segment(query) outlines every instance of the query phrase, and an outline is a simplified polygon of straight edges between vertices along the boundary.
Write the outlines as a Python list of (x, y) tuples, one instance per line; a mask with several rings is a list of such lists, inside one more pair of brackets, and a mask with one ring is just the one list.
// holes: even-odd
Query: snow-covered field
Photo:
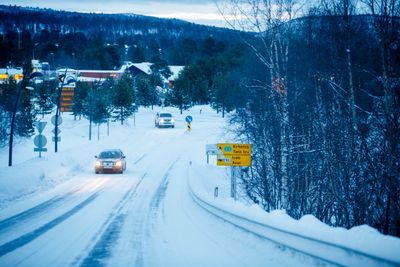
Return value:
[[(48, 152), (42, 153), (41, 159), (34, 150), (33, 138), (16, 141), (13, 151), (13, 167), (8, 167), (8, 147), (0, 148), (0, 266), (229, 266), (304, 266), (330, 264), (303, 253), (349, 265), (356, 265), (351, 249), (388, 260), (387, 264), (400, 265), (400, 239), (382, 235), (368, 226), (360, 226), (349, 230), (329, 227), (310, 215), (294, 221), (282, 211), (266, 212), (256, 205), (250, 205), (242, 194), (237, 202), (230, 198), (230, 175), (228, 167), (215, 167), (215, 158), (210, 157), (210, 164), (206, 164), (205, 145), (210, 144), (235, 141), (228, 138), (226, 121), (207, 106), (197, 106), (181, 115), (176, 108), (163, 108), (176, 116), (176, 127), (172, 129), (159, 129), (154, 127), (154, 114), (162, 108), (146, 109), (142, 108), (122, 126), (119, 122), (111, 122), (109, 132), (105, 124), (101, 125), (97, 140), (97, 127), (93, 127), (92, 140), (88, 138), (88, 121), (84, 119), (75, 121), (71, 115), (64, 113), (58, 153), (54, 153), (54, 145), (51, 141), (53, 127), (48, 116), (41, 120), (48, 122), (43, 134), (47, 137)], [(121, 148), (126, 155), (127, 169), (123, 174), (94, 174), (94, 156), (105, 148)], [(321, 243), (317, 249), (307, 241), (298, 243), (296, 235), (327, 242), (349, 250), (345, 256), (328, 248), (329, 257), (324, 256), (326, 252)], [(194, 118), (191, 133), (186, 132), (185, 115), (190, 115)], [(214, 197), (215, 186), (219, 189), (218, 197)]]

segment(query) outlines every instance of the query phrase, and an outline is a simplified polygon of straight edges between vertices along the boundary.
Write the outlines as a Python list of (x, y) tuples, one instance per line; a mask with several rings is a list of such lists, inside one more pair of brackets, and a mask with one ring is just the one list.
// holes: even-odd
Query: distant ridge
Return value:
[[(31, 32), (43, 29), (50, 30), (58, 30), (63, 34), (71, 32), (82, 32), (86, 34), (96, 33), (100, 31), (112, 35), (140, 35), (153, 34), (163, 32), (177, 36), (186, 35), (191, 38), (196, 37), (200, 39), (210, 35), (219, 35), (220, 39), (225, 39), (224, 34), (237, 34), (237, 31), (226, 28), (222, 28), (197, 24), (177, 19), (160, 18), (130, 13), (111, 14), (99, 13), (85, 13), (57, 10), (42, 8), (0, 5), (0, 33), (4, 33), (8, 31), (22, 30), (27, 30)], [(36, 24), (36, 29), (32, 29), (34, 24)], [(228, 39), (233, 36), (227, 36)]]

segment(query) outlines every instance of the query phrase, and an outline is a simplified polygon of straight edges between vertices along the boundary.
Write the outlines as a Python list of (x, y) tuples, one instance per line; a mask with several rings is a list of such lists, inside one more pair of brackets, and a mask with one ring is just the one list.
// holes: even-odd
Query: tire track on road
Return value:
[(164, 198), (165, 196), (169, 181), (169, 178), (168, 180), (171, 171), (175, 164), (180, 160), (181, 156), (179, 155), (177, 158), (170, 166), (163, 177), (161, 182), (152, 198), (150, 205), (150, 210), (155, 211), (153, 215), (155, 215), (155, 214), (158, 209), (160, 204)]
[[(118, 239), (120, 233), (126, 217), (126, 214), (122, 213), (122, 210), (125, 206), (135, 194), (142, 181), (146, 177), (147, 173), (146, 173), (140, 178), (139, 182), (131, 186), (131, 187), (125, 194), (121, 201), (114, 207), (115, 212), (110, 215), (99, 232), (100, 232), (101, 236), (97, 242), (80, 265), (80, 266), (84, 267), (89, 266), (105, 266), (105, 260), (111, 256), (112, 252), (112, 246)], [(74, 262), (79, 262), (81, 258), (77, 258)]]
[(180, 160), (181, 156), (179, 155), (175, 161), (169, 166), (156, 190), (148, 203), (149, 203), (147, 217), (145, 213), (141, 220), (136, 222), (136, 233), (134, 242), (135, 246), (134, 248), (137, 252), (134, 259), (133, 266), (140, 267), (144, 265), (143, 248), (145, 241), (149, 239), (151, 235), (151, 231), (150, 227), (153, 227), (153, 223), (154, 219), (157, 215), (158, 209), (161, 203), (165, 196), (169, 181), (168, 178), (172, 169), (179, 160)]
[[(27, 221), (40, 214), (42, 214), (51, 209), (53, 209), (63, 202), (70, 198), (75, 194), (81, 190), (78, 188), (68, 192), (63, 195), (58, 195), (53, 197), (48, 200), (41, 203), (33, 207), (22, 212), (0, 221), (0, 235), (5, 233), (9, 228), (14, 227)], [(94, 185), (97, 187), (102, 185), (102, 183)]]
[[(74, 261), (73, 266), (87, 267), (88, 266), (106, 266), (113, 257), (114, 251), (127, 220), (130, 216), (125, 207), (129, 203), (135, 200), (135, 196), (143, 194), (148, 189), (145, 184), (144, 187), (140, 186), (148, 173), (145, 173), (135, 185), (132, 185), (115, 207), (101, 228), (95, 236), (96, 238), (92, 244), (89, 252), (85, 255), (78, 256)], [(133, 242), (134, 244), (132, 249), (136, 254), (129, 263), (138, 267), (143, 266), (143, 252), (142, 248), (144, 240), (148, 237), (148, 223), (156, 214), (151, 212), (152, 206), (154, 211), (161, 203), (168, 185), (168, 179), (171, 170), (180, 159), (180, 155), (168, 168), (160, 181), (150, 192), (146, 193), (148, 197), (142, 199), (144, 202), (141, 210), (146, 211), (140, 213), (137, 221), (133, 230), (136, 233)], [(144, 155), (136, 160), (136, 163), (140, 162), (147, 155)]]
[(0, 257), (1, 257), (29, 243), (47, 232), (67, 219), (76, 213), (96, 199), (99, 195), (102, 190), (102, 188), (91, 195), (82, 202), (77, 205), (73, 208), (44, 225), (26, 234), (4, 244), (0, 246)]
[(69, 196), (66, 195), (62, 196), (56, 196), (29, 209), (25, 211), (8, 218), (4, 220), (0, 221), (0, 234), (3, 234), (8, 228), (13, 227), (17, 224), (27, 220), (32, 217), (50, 208), (60, 202), (64, 201), (64, 200)]
[(150, 238), (152, 232), (151, 230), (154, 226), (154, 221), (157, 216), (159, 209), (160, 205), (165, 197), (169, 182), (169, 176), (171, 171), (175, 165), (180, 159), (181, 155), (180, 154), (170, 166), (169, 166), (156, 190), (153, 195), (150, 201), (147, 215), (146, 219), (142, 219), (139, 223), (138, 226), (141, 235), (138, 235), (138, 239), (135, 243), (139, 252), (135, 256), (134, 266), (140, 267), (144, 265), (143, 260), (143, 243)]
[(141, 161), (142, 159), (146, 157), (146, 154), (143, 155), (134, 162), (134, 166), (135, 165)]

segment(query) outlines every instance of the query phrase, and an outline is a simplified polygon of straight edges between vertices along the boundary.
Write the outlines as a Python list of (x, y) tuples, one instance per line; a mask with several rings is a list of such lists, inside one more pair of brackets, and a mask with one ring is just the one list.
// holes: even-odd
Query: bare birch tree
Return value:
[(286, 209), (289, 215), (298, 218), (306, 214), (312, 214), (322, 221), (332, 225), (350, 228), (357, 225), (368, 224), (385, 233), (400, 236), (400, 180), (400, 129), (400, 78), (399, 33), (400, 25), (398, 0), (364, 0), (370, 11), (360, 9), (360, 2), (353, 0), (320, 1), (320, 5), (311, 10), (308, 17), (297, 18), (293, 15), (299, 6), (297, 2), (289, 1), (227, 0), (224, 5), (220, 5), (230, 23), (236, 29), (255, 31), (252, 37), (242, 40), (250, 47), (264, 73), (253, 80), (244, 82), (246, 106), (238, 108), (234, 118), (240, 125), (238, 134), (253, 144), (253, 165), (249, 175), (242, 180), (248, 196), (267, 210)]
[[(245, 41), (265, 67), (268, 72), (265, 74), (267, 82), (264, 87), (267, 92), (265, 95), (265, 102), (273, 106), (274, 112), (278, 115), (279, 121), (275, 127), (279, 127), (279, 141), (278, 146), (273, 148), (276, 156), (274, 160), (278, 167), (274, 175), (272, 184), (277, 187), (274, 191), (278, 192), (277, 197), (277, 208), (282, 208), (286, 209), (288, 206), (288, 160), (290, 123), (289, 120), (287, 95), (290, 90), (287, 77), (287, 68), (289, 53), (290, 42), (291, 24), (286, 22), (290, 21), (294, 15), (293, 9), (296, 5), (296, 1), (290, 0), (230, 0), (220, 5), (220, 9), (223, 14), (229, 14), (230, 18), (228, 21), (232, 27), (242, 30), (249, 30), (256, 31), (257, 42)], [(262, 149), (262, 153), (266, 153), (267, 149)], [(267, 140), (273, 136), (265, 136)], [(270, 116), (268, 113), (261, 116)]]
[(396, 73), (396, 56), (393, 52), (398, 44), (398, 31), (400, 24), (398, 17), (400, 16), (400, 1), (396, 0), (363, 0), (369, 9), (369, 12), (373, 15), (375, 31), (379, 40), (381, 65), (381, 72), (378, 78), (384, 91), (384, 95), (383, 100), (385, 121), (383, 126), (385, 139), (384, 148), (385, 156), (384, 163), (384, 194), (386, 207), (384, 233), (400, 235), (400, 177), (398, 176), (400, 169), (400, 144), (399, 146), (400, 135), (399, 131), (400, 125), (400, 96), (399, 98), (400, 82), (399, 73)]

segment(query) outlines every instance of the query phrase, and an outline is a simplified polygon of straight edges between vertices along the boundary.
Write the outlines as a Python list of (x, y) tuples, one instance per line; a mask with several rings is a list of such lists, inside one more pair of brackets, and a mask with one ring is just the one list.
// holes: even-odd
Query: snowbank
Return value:
[[(283, 210), (276, 210), (271, 212), (267, 212), (257, 205), (246, 205), (242, 202), (233, 200), (230, 196), (230, 177), (225, 168), (210, 165), (192, 164), (190, 168), (189, 186), (195, 193), (200, 198), (218, 208), (259, 223), (293, 233), (334, 244), (400, 263), (400, 239), (392, 236), (383, 235), (375, 229), (367, 225), (363, 225), (352, 228), (348, 230), (340, 227), (332, 227), (325, 224), (312, 215), (305, 215), (299, 221), (292, 218)], [(215, 187), (218, 187), (219, 195), (215, 198), (214, 193)]]

